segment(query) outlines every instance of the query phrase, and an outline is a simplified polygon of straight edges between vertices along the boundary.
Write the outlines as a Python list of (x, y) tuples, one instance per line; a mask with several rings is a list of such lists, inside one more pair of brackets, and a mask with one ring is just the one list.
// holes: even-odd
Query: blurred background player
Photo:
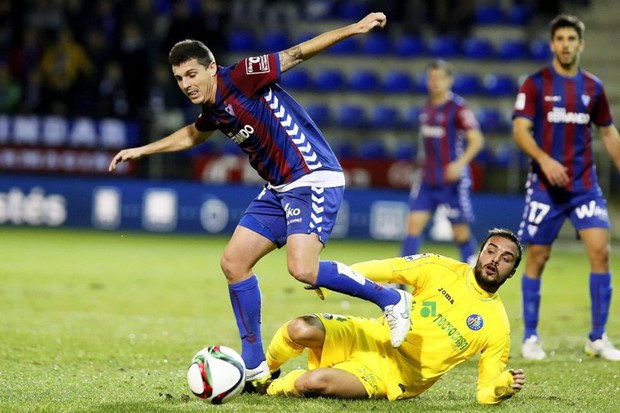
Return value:
[(250, 163), (268, 183), (247, 208), (225, 250), (220, 264), (229, 284), (230, 297), (242, 344), (242, 356), (248, 370), (246, 380), (252, 385), (270, 377), (264, 354), (261, 335), (261, 292), (253, 268), (260, 259), (277, 248), (287, 245), (287, 269), (294, 278), (313, 287), (328, 289), (368, 300), (382, 308), (392, 331), (391, 344), (398, 347), (410, 328), (410, 295), (355, 276), (345, 265), (332, 261), (320, 261), (319, 256), (331, 233), (343, 195), (345, 181), (341, 166), (323, 136), (303, 108), (277, 85), (281, 74), (344, 39), (386, 26), (386, 16), (382, 13), (371, 13), (358, 22), (320, 35), (284, 51), (247, 58), (229, 67), (218, 66), (210, 50), (200, 40), (184, 40), (173, 46), (168, 57), (178, 86), (192, 103), (202, 107), (202, 112), (196, 121), (159, 140), (140, 147), (121, 150), (111, 161), (109, 170), (114, 171), (118, 163), (134, 160), (152, 154), (185, 150), (203, 143), (218, 129), (236, 143), (249, 157)]
[(521, 87), (515, 103), (513, 129), (516, 144), (532, 159), (526, 187), (525, 210), (518, 234), (527, 248), (524, 273), (522, 279), (523, 315), (525, 326), (522, 354), (525, 359), (541, 360), (546, 357), (537, 329), (539, 317), (541, 278), (546, 263), (550, 256), (552, 246), (566, 218), (570, 219), (585, 247), (590, 263), (591, 330), (584, 349), (587, 354), (609, 360), (620, 360), (620, 351), (613, 346), (605, 333), (612, 293), (611, 275), (609, 262), (610, 244), (610, 223), (605, 199), (599, 185), (594, 161), (592, 124), (597, 126), (604, 146), (616, 166), (620, 171), (620, 138), (616, 129), (602, 82), (598, 78), (579, 68), (580, 56), (584, 48), (584, 25), (577, 17), (562, 14), (550, 22), (550, 46), (554, 59), (551, 65), (528, 77)]
[(513, 276), (521, 259), (522, 249), (516, 235), (510, 231), (495, 229), (490, 231), (481, 248), (474, 266), (435, 254), (423, 254), (413, 257), (402, 257), (356, 263), (350, 267), (364, 276), (377, 281), (406, 284), (413, 287), (416, 305), (412, 313), (413, 327), (400, 349), (393, 349), (388, 343), (389, 332), (381, 320), (328, 314), (318, 314), (296, 318), (286, 324), (277, 331), (267, 350), (267, 358), (271, 369), (275, 371), (290, 358), (299, 356), (308, 347), (308, 371), (299, 368), (270, 383), (266, 390), (268, 395), (309, 396), (322, 396), (344, 398), (386, 398), (390, 400), (399, 400), (418, 396), (435, 384), (444, 373), (479, 354), (477, 400), (480, 404), (496, 404), (520, 391), (526, 381), (523, 370), (506, 370), (510, 349), (510, 327), (506, 313), (497, 291), (505, 281)]
[(462, 261), (472, 263), (475, 259), (476, 241), (469, 227), (474, 218), (470, 197), (471, 178), (470, 163), (483, 148), (484, 138), (477, 121), (464, 99), (452, 92), (453, 78), (453, 69), (451, 64), (442, 60), (435, 60), (428, 65), (426, 71), (426, 83), (428, 91), (428, 100), (420, 114), (420, 130), (419, 135), (424, 149), (424, 159), (420, 178), (412, 186), (409, 202), (410, 211), (408, 217), (406, 237), (402, 245), (401, 256), (417, 254), (423, 242), (424, 230), (434, 213), (440, 205), (446, 206), (449, 220), (452, 226), (455, 241), (458, 245)]

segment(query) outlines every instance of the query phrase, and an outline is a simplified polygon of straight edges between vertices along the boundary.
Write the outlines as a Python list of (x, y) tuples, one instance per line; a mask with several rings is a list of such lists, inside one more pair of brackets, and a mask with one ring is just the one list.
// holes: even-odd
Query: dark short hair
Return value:
[(550, 34), (550, 38), (553, 39), (556, 31), (561, 28), (572, 28), (576, 31), (578, 35), (580, 40), (583, 40), (585, 29), (585, 24), (581, 21), (575, 16), (566, 14), (560, 14), (552, 20), (549, 24)]
[(484, 241), (480, 247), (479, 254), (483, 250), (487, 243), (489, 239), (496, 236), (504, 238), (509, 240), (513, 242), (517, 247), (518, 252), (514, 263), (513, 270), (515, 270), (519, 265), (521, 261), (523, 252), (523, 247), (518, 237), (511, 230), (498, 228), (495, 228), (488, 231), (488, 234)]
[(452, 76), (453, 74), (453, 68), (452, 64), (442, 59), (437, 59), (432, 61), (427, 65), (426, 70), (437, 69), (443, 70), (448, 76)]
[(168, 61), (173, 66), (177, 66), (192, 59), (196, 59), (198, 63), (207, 68), (214, 60), (213, 54), (205, 44), (197, 40), (191, 39), (186, 39), (175, 44), (169, 52)]

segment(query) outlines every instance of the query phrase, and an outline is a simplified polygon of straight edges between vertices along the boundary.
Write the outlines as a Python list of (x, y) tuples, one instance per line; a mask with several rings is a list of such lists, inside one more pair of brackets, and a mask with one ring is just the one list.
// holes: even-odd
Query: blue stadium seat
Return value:
[(516, 79), (512, 75), (507, 73), (501, 74), (502, 73), (495, 74), (491, 73), (484, 76), (483, 81), (484, 92), (489, 95), (494, 97), (503, 96), (515, 96), (518, 89), (518, 84)]
[(372, 33), (373, 34), (366, 35), (361, 42), (360, 50), (363, 54), (372, 56), (385, 55), (391, 52), (391, 45), (390, 40), (388, 36), (384, 34)]
[(545, 39), (539, 39), (533, 40), (530, 44), (530, 57), (535, 60), (550, 60), (552, 57), (552, 53), (549, 46), (549, 41)]
[(454, 75), (453, 91), (460, 95), (472, 95), (479, 94), (483, 88), (482, 87), (482, 80), (477, 73), (458, 73)]
[(407, 140), (399, 141), (395, 149), (394, 153), (394, 157), (396, 160), (407, 161), (412, 161), (416, 159), (417, 155), (417, 144), (413, 139)]
[(421, 107), (417, 106), (412, 106), (407, 108), (405, 112), (404, 120), (403, 124), (405, 128), (412, 130), (412, 133), (417, 133), (417, 129), (419, 126), (419, 117), (421, 113)]
[(407, 58), (420, 56), (425, 54), (426, 50), (426, 45), (424, 40), (421, 36), (413, 35), (402, 35), (396, 39), (394, 43), (393, 49), (397, 56)]
[(335, 44), (328, 49), (327, 48), (327, 53), (335, 54), (340, 55), (348, 55), (357, 53), (358, 49), (358, 44), (356, 38), (347, 38)]
[(260, 40), (260, 48), (261, 52), (269, 53), (282, 51), (287, 49), (292, 45), (290, 45), (287, 33), (283, 32), (275, 31), (266, 33)]
[(508, 23), (513, 25), (520, 26), (526, 26), (530, 21), (533, 15), (533, 10), (530, 4), (524, 3), (519, 4), (513, 4), (511, 8), (508, 13), (507, 17)]
[(504, 23), (504, 13), (501, 7), (502, 6), (489, 4), (490, 5), (481, 5), (476, 8), (474, 17), (474, 21), (476, 25), (498, 25)]
[(529, 46), (526, 40), (518, 39), (506, 39), (499, 43), (497, 53), (497, 58), (504, 60), (520, 60), (529, 59)]
[(362, 128), (367, 126), (366, 112), (363, 106), (356, 104), (346, 103), (342, 104), (338, 110), (337, 118), (338, 126), (347, 129), (357, 129)]
[(371, 140), (366, 140), (361, 144), (359, 152), (359, 156), (361, 159), (372, 160), (379, 160), (384, 159), (388, 157), (388, 152), (383, 140), (379, 139), (369, 139)]
[(344, 74), (338, 69), (332, 68), (328, 68), (323, 70), (316, 75), (314, 85), (315, 89), (321, 91), (341, 91), (344, 87), (346, 83)]
[(330, 142), (330, 146), (331, 146), (334, 152), (339, 159), (354, 158), (358, 156), (357, 148), (350, 139), (343, 139)]
[(286, 72), (282, 74), (281, 80), (281, 84), (284, 88), (288, 89), (297, 90), (308, 90), (312, 89), (313, 85), (313, 81), (310, 73), (307, 69), (298, 66), (292, 70)]
[(308, 114), (313, 120), (319, 128), (324, 128), (330, 126), (332, 119), (330, 108), (327, 104), (321, 103), (313, 103), (306, 105), (305, 109)]
[(450, 36), (440, 36), (433, 38), (430, 42), (429, 47), (429, 51), (432, 56), (446, 58), (451, 58), (457, 56), (460, 52), (460, 42), (457, 38)]
[(247, 30), (239, 30), (232, 32), (228, 39), (228, 43), (227, 52), (231, 53), (246, 52), (252, 51), (256, 50), (255, 37), (251, 31)]
[(378, 75), (375, 71), (368, 69), (358, 69), (351, 73), (348, 79), (348, 89), (355, 92), (373, 92), (378, 90), (380, 85), (380, 80)]
[(222, 152), (223, 154), (238, 155), (243, 153), (243, 151), (242, 151), (237, 143), (230, 139), (226, 139), (226, 140), (223, 145)]
[(476, 117), (481, 127), (482, 131), (486, 133), (497, 132), (503, 132), (507, 130), (507, 122), (505, 122), (503, 115), (500, 109), (494, 108), (480, 108), (476, 113)]
[(339, 13), (339, 17), (344, 20), (349, 21), (356, 21), (361, 19), (365, 16), (371, 11), (369, 5), (367, 1), (353, 0), (347, 0), (345, 1), (340, 1)]
[(383, 91), (390, 93), (408, 93), (412, 91), (415, 84), (415, 78), (411, 75), (409, 71), (397, 69), (386, 71), (383, 80)]
[(371, 112), (369, 123), (369, 127), (376, 129), (395, 129), (401, 127), (401, 119), (399, 111), (396, 106), (389, 104), (379, 104), (374, 107)]
[(490, 40), (485, 38), (472, 37), (466, 39), (463, 44), (462, 48), (462, 52), (465, 57), (471, 59), (489, 59), (495, 57), (495, 48), (493, 44)]

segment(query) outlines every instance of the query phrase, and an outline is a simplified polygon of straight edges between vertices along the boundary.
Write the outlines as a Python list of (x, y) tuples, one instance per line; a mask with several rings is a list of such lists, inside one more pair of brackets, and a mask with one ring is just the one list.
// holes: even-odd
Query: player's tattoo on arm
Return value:
[(298, 45), (288, 49), (284, 51), (280, 52), (280, 70), (283, 72), (288, 70), (302, 62), (304, 59), (302, 54), (301, 47)]

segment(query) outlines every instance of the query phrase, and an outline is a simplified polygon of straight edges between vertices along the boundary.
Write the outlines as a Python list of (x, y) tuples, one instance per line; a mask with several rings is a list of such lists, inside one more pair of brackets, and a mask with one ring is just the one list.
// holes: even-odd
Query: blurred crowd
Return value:
[(346, 0), (104, 0), (1, 0), (0, 5), (0, 114), (51, 114), (67, 116), (113, 117), (147, 121), (154, 112), (165, 114), (171, 109), (188, 109), (189, 103), (177, 89), (167, 61), (167, 52), (175, 42), (187, 38), (201, 39), (212, 49), (219, 63), (227, 64), (225, 57), (227, 35), (233, 30), (250, 29), (260, 32), (275, 28), (290, 31), (299, 19), (325, 18), (324, 9), (354, 9), (361, 4), (367, 9), (382, 10), (391, 17), (390, 30), (398, 26), (403, 32), (419, 33), (421, 27), (430, 23), (437, 35), (449, 34), (462, 39), (470, 35), (476, 6), (481, 2), (531, 2), (537, 10), (541, 4), (557, 6), (560, 0)]
[(229, 16), (222, 0), (24, 0), (0, 1), (0, 112), (7, 114), (53, 114), (71, 116), (115, 117), (137, 119), (143, 118), (151, 110), (167, 106), (175, 107), (185, 105), (185, 100), (178, 90), (171, 75), (165, 52), (177, 41), (189, 37), (203, 39), (217, 52), (224, 44), (225, 28)]

